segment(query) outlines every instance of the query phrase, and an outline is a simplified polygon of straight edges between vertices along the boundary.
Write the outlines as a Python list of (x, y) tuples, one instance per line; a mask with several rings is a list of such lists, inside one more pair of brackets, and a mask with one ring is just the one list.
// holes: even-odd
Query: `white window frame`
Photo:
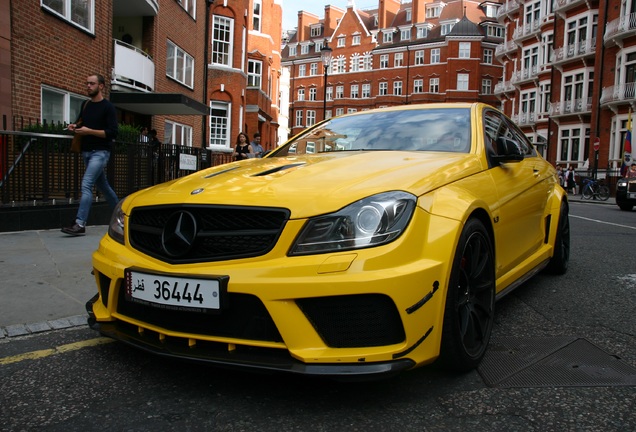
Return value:
[(350, 87), (350, 98), (355, 99), (359, 98), (359, 85), (357, 84), (352, 84)]
[(335, 99), (340, 99), (344, 98), (344, 85), (339, 85), (337, 86), (336, 87)]
[(379, 96), (383, 96), (388, 95), (388, 82), (384, 81), (379, 83), (379, 90), (378, 94)]
[(441, 63), (441, 52), (440, 48), (433, 48), (435, 49), (431, 49), (431, 55), (430, 64), (436, 64)]
[(439, 84), (440, 86), (440, 80), (437, 76), (436, 78), (430, 78), (429, 81), (429, 93), (439, 93), (440, 89)]
[(208, 140), (210, 149), (231, 149), (231, 104), (226, 102), (216, 101), (211, 101), (210, 106), (209, 127), (210, 135)]
[(465, 73), (458, 73), (457, 76), (457, 86), (456, 90), (464, 91), (468, 91), (469, 89), (469, 78), (470, 80), (469, 74)]
[[(229, 67), (233, 66), (234, 23), (233, 19), (223, 16), (215, 15), (213, 18), (213, 27), (211, 44), (212, 51), (211, 60), (212, 64), (222, 65)], [(290, 56), (292, 51), (290, 47)]]
[(318, 64), (316, 63), (311, 63), (310, 68), (310, 76), (314, 76), (318, 75)]
[(380, 55), (380, 69), (384, 69), (388, 68), (389, 60), (389, 55), (387, 54), (384, 54)]
[(417, 65), (423, 65), (425, 64), (424, 55), (424, 50), (417, 50), (419, 51), (415, 51), (415, 55), (414, 64)]
[(340, 47), (345, 47), (346, 44), (346, 40), (344, 36), (341, 36), (337, 38), (337, 47), (342, 48)]
[(313, 126), (316, 122), (316, 111), (314, 110), (307, 110), (306, 115), (306, 127), (308, 127)]
[(248, 59), (248, 78), (247, 87), (254, 87), (261, 88), (262, 78), (262, 62), (257, 60)]
[(309, 90), (309, 100), (312, 101), (316, 101), (317, 99), (317, 88), (315, 87), (311, 87)]
[(423, 79), (415, 79), (413, 85), (413, 93), (423, 93), (424, 91), (423, 83)]
[[(184, 10), (194, 19), (196, 19), (196, 0), (177, 0), (177, 1)], [(257, 1), (262, 1), (260, 0), (254, 0)]]
[(314, 25), (316, 26), (311, 26), (310, 31), (311, 37), (317, 37), (321, 35), (322, 33), (322, 26), (320, 25)]
[(371, 84), (369, 83), (364, 83), (366, 84), (362, 84), (362, 98), (370, 98), (371, 96)]
[(48, 124), (54, 124), (58, 123), (67, 124), (75, 122), (79, 116), (84, 101), (88, 100), (86, 96), (82, 96), (52, 87), (46, 86), (41, 86), (41, 113), (40, 118)]
[(459, 58), (470, 58), (471, 48), (471, 43), (469, 42), (459, 42)]
[(187, 125), (170, 120), (164, 120), (164, 143), (169, 144), (192, 147), (192, 138), (193, 128)]
[(402, 96), (403, 92), (402, 93), (403, 88), (403, 84), (402, 81), (394, 81), (393, 84), (393, 95), (398, 96)]
[(492, 49), (484, 49), (483, 54), (483, 63), (486, 64), (493, 64), (494, 53)]
[(297, 110), (296, 113), (296, 117), (295, 126), (298, 127), (302, 127), (303, 125), (303, 120), (304, 114), (303, 110)]
[(488, 78), (484, 78), (482, 79), (481, 94), (484, 95), (488, 95), (492, 94), (492, 80)]
[(404, 64), (404, 53), (395, 53), (394, 56), (394, 67), (402, 67)]
[(361, 36), (359, 35), (354, 35), (352, 38), (352, 45), (360, 45), (361, 43)]
[(169, 40), (167, 40), (166, 69), (166, 75), (189, 88), (194, 88), (194, 71), (195, 69), (194, 58), (176, 44)]
[[(85, 7), (86, 17), (79, 17), (73, 13), (73, 9), (81, 6), (70, 0), (63, 0), (59, 1), (49, 0), (41, 0), (41, 7), (60, 17), (73, 25), (86, 30), (91, 33), (94, 33), (95, 21), (95, 13), (94, 0), (86, 0), (82, 2)], [(85, 18), (85, 20), (81, 20), (78, 18)]]
[(297, 101), (304, 101), (305, 99), (305, 89), (303, 88), (299, 88), (297, 91)]
[(306, 64), (300, 64), (298, 70), (298, 77), (305, 77), (306, 75)]

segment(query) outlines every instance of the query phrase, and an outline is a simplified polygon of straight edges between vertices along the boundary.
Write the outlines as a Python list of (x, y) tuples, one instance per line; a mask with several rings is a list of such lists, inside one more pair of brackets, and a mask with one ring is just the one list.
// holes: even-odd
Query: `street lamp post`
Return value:
[(331, 62), (332, 56), (332, 49), (328, 46), (328, 42), (325, 38), (325, 43), (321, 50), (321, 58), (323, 66), (324, 72), (323, 100), (323, 120), (326, 119), (326, 114), (327, 92), (327, 87), (328, 69)]

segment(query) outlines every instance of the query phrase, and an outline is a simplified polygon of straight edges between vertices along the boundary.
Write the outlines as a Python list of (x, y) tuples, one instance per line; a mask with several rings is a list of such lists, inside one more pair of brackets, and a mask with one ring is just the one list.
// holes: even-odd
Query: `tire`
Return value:
[(569, 210), (566, 203), (562, 201), (561, 205), (554, 247), (554, 253), (546, 268), (546, 272), (553, 274), (560, 275), (565, 274), (568, 268), (570, 252), (570, 237), (569, 214)]
[(610, 191), (608, 187), (604, 185), (600, 185), (599, 188), (599, 196), (600, 200), (605, 201), (606, 201), (609, 199), (610, 195)]
[(469, 219), (462, 231), (453, 261), (446, 298), (440, 354), (437, 364), (442, 368), (456, 372), (467, 372), (477, 367), (484, 355), (489, 342), (494, 320), (495, 286), (495, 267), (492, 243), (487, 231), (482, 222), (477, 219)]
[(586, 184), (582, 192), (582, 198), (585, 199), (591, 199), (593, 195), (593, 192), (591, 187), (590, 184)]
[(628, 204), (622, 203), (623, 204), (618, 204), (619, 208), (624, 211), (631, 211), (633, 209), (633, 205), (632, 204)]

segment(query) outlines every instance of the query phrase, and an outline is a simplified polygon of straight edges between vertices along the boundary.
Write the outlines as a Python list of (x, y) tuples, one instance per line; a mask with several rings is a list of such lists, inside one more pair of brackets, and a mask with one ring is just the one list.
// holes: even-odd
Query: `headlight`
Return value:
[(617, 183), (617, 187), (626, 187), (628, 182), (627, 181), (626, 179), (619, 179)]
[(304, 227), (290, 250), (289, 255), (303, 255), (347, 250), (377, 246), (388, 243), (398, 238), (408, 225), (414, 210), (417, 198), (413, 195), (405, 192), (395, 191), (380, 194), (360, 200), (332, 214), (320, 216), (310, 219)]
[(124, 214), (122, 210), (123, 199), (117, 205), (112, 214), (111, 219), (109, 224), (108, 235), (116, 241), (122, 244), (125, 244), (124, 235)]

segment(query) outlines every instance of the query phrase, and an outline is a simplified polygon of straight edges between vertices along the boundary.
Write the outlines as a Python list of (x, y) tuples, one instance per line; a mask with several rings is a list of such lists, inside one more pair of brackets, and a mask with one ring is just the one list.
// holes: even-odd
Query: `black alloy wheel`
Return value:
[(460, 238), (453, 263), (448, 289), (445, 309), (441, 351), (438, 363), (446, 369), (463, 372), (476, 368), (484, 355), (489, 341), (494, 320), (495, 286), (495, 270), (494, 257), (491, 239), (482, 222), (477, 219), (470, 219), (466, 224)]

